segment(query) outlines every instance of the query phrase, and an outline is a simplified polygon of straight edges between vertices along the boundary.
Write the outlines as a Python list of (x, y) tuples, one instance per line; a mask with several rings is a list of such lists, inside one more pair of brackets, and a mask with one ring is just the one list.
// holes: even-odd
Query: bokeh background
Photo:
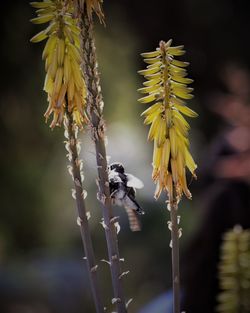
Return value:
[[(96, 25), (96, 39), (104, 98), (108, 140), (107, 150), (111, 160), (123, 162), (127, 170), (143, 180), (146, 187), (138, 192), (138, 199), (146, 211), (143, 221), (143, 230), (139, 233), (130, 233), (126, 216), (122, 208), (115, 208), (115, 213), (121, 215), (121, 229), (119, 240), (121, 256), (125, 258), (124, 269), (131, 271), (124, 281), (126, 297), (134, 299), (130, 306), (130, 312), (147, 312), (158, 313), (165, 306), (164, 299), (154, 304), (150, 303), (171, 288), (170, 235), (167, 226), (169, 216), (163, 195), (157, 202), (153, 199), (154, 187), (151, 177), (152, 144), (147, 142), (147, 129), (140, 115), (146, 106), (137, 102), (138, 94), (142, 81), (136, 71), (145, 67), (139, 53), (156, 49), (159, 40), (173, 38), (174, 45), (184, 44), (187, 52), (184, 59), (190, 62), (189, 73), (194, 80), (195, 98), (189, 102), (190, 107), (199, 113), (199, 118), (191, 120), (191, 149), (199, 168), (197, 172), (198, 180), (188, 179), (193, 196), (193, 201), (183, 200), (180, 206), (181, 224), (183, 231), (181, 243), (183, 290), (186, 295), (183, 306), (189, 313), (214, 312), (218, 287), (216, 270), (222, 233), (236, 224), (240, 224), (246, 228), (250, 227), (249, 183), (250, 171), (250, 58), (249, 30), (250, 26), (250, 9), (248, 1), (225, 0), (138, 1), (126, 0), (121, 1), (105, 0), (104, 7), (106, 18), (106, 28)], [(35, 15), (28, 2), (14, 0), (1, 3), (1, 42), (0, 57), (1, 63), (0, 124), (0, 193), (0, 313), (94, 313), (87, 275), (85, 268), (79, 230), (76, 224), (76, 210), (71, 194), (72, 182), (67, 174), (63, 130), (57, 127), (52, 132), (44, 122), (43, 114), (47, 106), (45, 94), (42, 89), (44, 77), (44, 65), (41, 59), (42, 44), (33, 45), (28, 41), (40, 28), (28, 22)], [(85, 177), (85, 187), (88, 191), (87, 204), (91, 211), (91, 225), (97, 260), (107, 258), (103, 229), (100, 224), (101, 214), (96, 197), (96, 173), (94, 148), (87, 132), (81, 135)], [(105, 302), (111, 312), (111, 284), (107, 264), (99, 262), (100, 273)], [(154, 306), (146, 311), (149, 303)]]

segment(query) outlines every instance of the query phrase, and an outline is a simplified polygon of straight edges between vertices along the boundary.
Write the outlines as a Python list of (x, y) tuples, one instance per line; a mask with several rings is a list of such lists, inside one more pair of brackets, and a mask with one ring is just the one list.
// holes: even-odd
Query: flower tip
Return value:
[(165, 45), (165, 47), (170, 47), (172, 43), (173, 40), (171, 39), (169, 39)]

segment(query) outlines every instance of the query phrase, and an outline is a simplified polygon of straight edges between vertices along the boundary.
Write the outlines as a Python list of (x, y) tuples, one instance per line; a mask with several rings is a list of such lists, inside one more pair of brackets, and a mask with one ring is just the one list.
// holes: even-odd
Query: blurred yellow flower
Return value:
[(148, 65), (146, 69), (139, 71), (139, 74), (144, 75), (147, 81), (143, 83), (144, 87), (139, 89), (140, 93), (148, 94), (137, 101), (144, 103), (154, 102), (149, 108), (142, 113), (145, 118), (144, 124), (151, 124), (148, 136), (148, 140), (154, 140), (153, 165), (152, 179), (156, 183), (155, 198), (157, 199), (165, 188), (168, 193), (170, 202), (173, 201), (173, 195), (175, 194), (179, 200), (183, 192), (189, 198), (191, 198), (191, 194), (187, 186), (186, 179), (186, 166), (195, 178), (195, 171), (197, 167), (189, 151), (189, 146), (188, 133), (190, 126), (182, 114), (191, 117), (197, 117), (196, 113), (185, 105), (185, 100), (193, 98), (192, 89), (186, 86), (193, 81), (187, 77), (186, 67), (190, 64), (174, 59), (175, 56), (180, 56), (184, 54), (183, 46), (171, 46), (172, 40), (170, 40), (166, 43), (161, 40), (159, 48), (152, 52), (142, 53), (144, 60)]
[(72, 112), (73, 119), (76, 124), (81, 127), (86, 121), (85, 104), (86, 92), (86, 88), (81, 69), (80, 40), (80, 30), (78, 26), (78, 20), (74, 14), (74, 10), (73, 1), (61, 0), (45, 0), (40, 2), (32, 2), (31, 5), (36, 8), (37, 17), (30, 20), (36, 24), (41, 24), (49, 22), (49, 26), (31, 39), (32, 42), (39, 42), (47, 38), (42, 57), (45, 61), (46, 79), (45, 77), (44, 90), (47, 92), (49, 105), (45, 113), (46, 121), (52, 113), (53, 119), (49, 127), (53, 128), (57, 125), (61, 125), (66, 107), (69, 112)]

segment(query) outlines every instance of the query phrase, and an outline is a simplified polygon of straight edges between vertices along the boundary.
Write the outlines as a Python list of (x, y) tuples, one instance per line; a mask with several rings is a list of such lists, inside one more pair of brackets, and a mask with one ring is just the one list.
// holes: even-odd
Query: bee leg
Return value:
[(117, 192), (117, 190), (116, 190), (112, 192), (111, 191), (110, 197), (113, 198), (114, 198), (114, 197)]

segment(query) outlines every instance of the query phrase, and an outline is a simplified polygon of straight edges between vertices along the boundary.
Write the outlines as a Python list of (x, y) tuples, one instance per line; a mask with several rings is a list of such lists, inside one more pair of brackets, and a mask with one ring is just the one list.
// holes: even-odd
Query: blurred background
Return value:
[[(217, 265), (222, 234), (237, 223), (246, 228), (250, 228), (250, 205), (249, 192), (250, 164), (250, 46), (248, 34), (250, 28), (249, 1), (222, 0), (142, 1), (125, 0), (121, 1), (107, 0), (104, 4), (106, 27), (96, 25), (96, 40), (105, 106), (104, 112), (107, 125), (108, 144), (107, 149), (111, 161), (121, 161), (127, 170), (143, 180), (145, 187), (136, 194), (146, 213), (142, 220), (143, 230), (139, 233), (130, 233), (126, 215), (121, 208), (115, 208), (115, 214), (121, 215), (121, 231), (119, 235), (120, 253), (125, 260), (123, 269), (131, 271), (124, 280), (125, 296), (134, 299), (130, 306), (130, 312), (167, 312), (164, 293), (171, 288), (170, 235), (167, 226), (169, 216), (163, 195), (157, 202), (153, 198), (154, 186), (151, 180), (152, 144), (147, 142), (148, 127), (144, 125), (140, 115), (147, 107), (137, 102), (142, 79), (136, 72), (145, 67), (139, 54), (156, 48), (160, 40), (173, 39), (173, 45), (184, 44), (187, 52), (183, 59), (190, 62), (189, 76), (195, 80), (193, 84), (195, 97), (188, 105), (200, 115), (197, 119), (189, 120), (191, 127), (191, 150), (198, 165), (198, 180), (194, 181), (189, 177), (190, 189), (193, 195), (193, 201), (183, 200), (180, 205), (181, 225), (183, 233), (181, 240), (181, 269), (183, 292), (183, 309), (191, 313), (214, 313), (218, 289)], [(28, 22), (35, 14), (28, 2), (15, 0), (2, 2), (0, 59), (1, 63), (0, 124), (0, 170), (1, 174), (0, 231), (0, 313), (94, 313), (79, 231), (76, 222), (76, 210), (71, 194), (72, 183), (66, 169), (67, 161), (65, 157), (63, 130), (58, 128), (51, 131), (44, 121), (43, 115), (47, 107), (46, 95), (43, 91), (44, 65), (41, 59), (43, 44), (32, 44), (28, 41), (40, 28)], [(88, 191), (87, 204), (93, 216), (90, 220), (97, 260), (107, 258), (103, 229), (100, 224), (101, 214), (96, 197), (96, 173), (94, 147), (89, 138), (89, 133), (81, 134), (85, 179), (85, 187)], [(100, 273), (106, 306), (111, 311), (111, 283), (107, 264), (99, 262)]]

